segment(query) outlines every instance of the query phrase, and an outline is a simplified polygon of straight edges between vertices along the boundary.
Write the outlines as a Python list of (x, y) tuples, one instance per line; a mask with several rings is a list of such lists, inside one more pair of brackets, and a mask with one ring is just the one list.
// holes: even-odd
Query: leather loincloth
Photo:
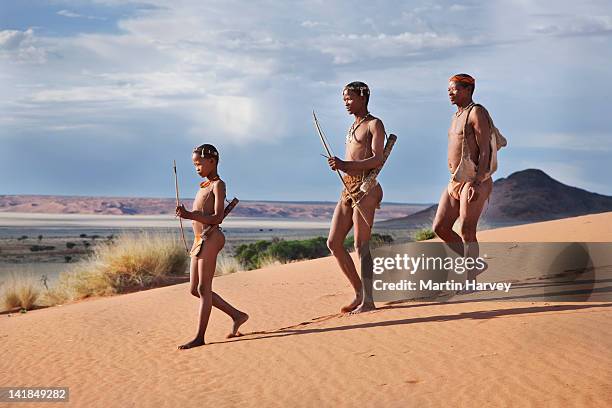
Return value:
[[(201, 253), (205, 240), (206, 242), (207, 235), (206, 236), (203, 231), (203, 233), (199, 235), (195, 235), (194, 240), (192, 247), (190, 251), (190, 256), (192, 257), (196, 257)], [(213, 229), (209, 230), (208, 233), (209, 235), (213, 233), (215, 229), (219, 230), (221, 229), (217, 226), (213, 227)]]
[[(347, 205), (354, 207), (355, 205), (351, 197), (351, 193), (358, 203), (365, 194), (364, 192), (360, 190), (361, 185), (364, 181), (364, 177), (360, 175), (357, 176), (345, 175), (344, 174), (343, 179), (346, 186), (343, 190), (341, 196), (341, 200)], [(348, 191), (346, 190), (348, 186)]]

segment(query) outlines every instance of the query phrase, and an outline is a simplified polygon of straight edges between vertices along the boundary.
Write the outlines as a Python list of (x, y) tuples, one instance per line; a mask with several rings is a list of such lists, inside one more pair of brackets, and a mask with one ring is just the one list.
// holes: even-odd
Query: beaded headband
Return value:
[(370, 90), (369, 88), (366, 84), (360, 85), (351, 84), (346, 85), (343, 89), (343, 93), (346, 90), (350, 90), (361, 93), (360, 94), (360, 96), (369, 96), (370, 94)]
[(193, 149), (193, 153), (198, 153), (201, 157), (208, 156), (212, 156), (218, 158), (219, 158), (219, 154), (216, 148), (212, 145), (208, 144), (203, 144), (205, 145), (198, 146)]

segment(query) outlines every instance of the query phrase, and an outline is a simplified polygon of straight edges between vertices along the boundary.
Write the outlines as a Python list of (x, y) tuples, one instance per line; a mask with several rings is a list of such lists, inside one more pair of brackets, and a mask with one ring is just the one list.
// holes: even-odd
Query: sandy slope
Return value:
[(499, 242), (588, 242), (612, 242), (612, 212), (568, 218), (563, 220), (551, 221), (536, 223), (525, 226), (518, 226), (501, 228), (493, 230), (478, 232), (478, 239), (482, 241)]
[[(244, 328), (248, 336), (228, 341), (223, 338), (231, 323), (223, 314), (213, 310), (206, 346), (186, 351), (176, 351), (176, 344), (190, 338), (194, 331), (197, 300), (187, 295), (187, 284), (35, 311), (24, 315), (0, 316), (0, 386), (69, 386), (73, 406), (212, 406), (295, 407), (378, 406), (402, 407), (413, 406), (610, 406), (612, 402), (612, 302), (564, 303), (481, 301), (467, 297), (454, 299), (448, 303), (425, 303), (409, 302), (384, 306), (376, 311), (353, 317), (335, 314), (351, 294), (347, 284), (331, 257), (215, 278), (215, 290), (253, 316)], [(483, 232), (481, 238), (506, 242), (520, 239), (565, 241), (584, 240), (612, 242), (612, 213)]]

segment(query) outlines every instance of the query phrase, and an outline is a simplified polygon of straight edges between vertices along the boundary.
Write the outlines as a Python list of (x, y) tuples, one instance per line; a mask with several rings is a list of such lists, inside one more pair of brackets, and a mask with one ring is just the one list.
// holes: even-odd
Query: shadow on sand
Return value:
[[(227, 341), (213, 342), (208, 344), (221, 344), (230, 342), (259, 340), (263, 339), (298, 335), (313, 334), (361, 329), (423, 323), (453, 321), (467, 319), (491, 319), (499, 317), (534, 314), (548, 312), (561, 312), (612, 308), (612, 303), (601, 304), (593, 303), (585, 303), (581, 304), (555, 305), (544, 305), (498, 309), (483, 311), (462, 312), (454, 314), (446, 314), (423, 317), (399, 319), (375, 322), (343, 325), (320, 328), (308, 328), (309, 325), (346, 316), (342, 314), (335, 314), (321, 317), (292, 326), (274, 330), (245, 333), (242, 337), (235, 338)], [(508, 300), (508, 298), (488, 299), (478, 299), (410, 304), (397, 302), (393, 304), (388, 304), (368, 313), (375, 313), (386, 310), (407, 309), (423, 307), (494, 301), (499, 300)], [(590, 289), (592, 291), (601, 291), (612, 292), (612, 287), (604, 287), (606, 288)], [(560, 292), (558, 296), (567, 296), (568, 292)], [(532, 299), (534, 295), (525, 295), (524, 297)], [(520, 300), (523, 296), (514, 297)], [(548, 292), (546, 296), (552, 296)]]

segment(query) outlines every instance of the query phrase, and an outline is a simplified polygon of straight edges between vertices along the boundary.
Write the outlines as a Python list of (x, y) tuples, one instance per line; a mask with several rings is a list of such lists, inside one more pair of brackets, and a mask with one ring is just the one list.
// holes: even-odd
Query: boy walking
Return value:
[(195, 237), (191, 251), (190, 280), (190, 290), (192, 295), (200, 299), (199, 321), (197, 333), (194, 339), (178, 347), (180, 349), (188, 349), (206, 344), (204, 338), (212, 307), (214, 306), (230, 316), (233, 321), (233, 328), (228, 337), (240, 336), (239, 327), (247, 321), (249, 316), (245, 313), (233, 307), (212, 290), (212, 281), (215, 270), (217, 256), (225, 244), (225, 237), (218, 226), (223, 221), (226, 190), (225, 182), (220, 179), (217, 170), (219, 154), (216, 148), (209, 144), (204, 144), (193, 149), (192, 160), (197, 173), (207, 180), (200, 184), (200, 188), (194, 200), (192, 211), (187, 211), (183, 205), (176, 207), (176, 216), (192, 220), (192, 226)]

